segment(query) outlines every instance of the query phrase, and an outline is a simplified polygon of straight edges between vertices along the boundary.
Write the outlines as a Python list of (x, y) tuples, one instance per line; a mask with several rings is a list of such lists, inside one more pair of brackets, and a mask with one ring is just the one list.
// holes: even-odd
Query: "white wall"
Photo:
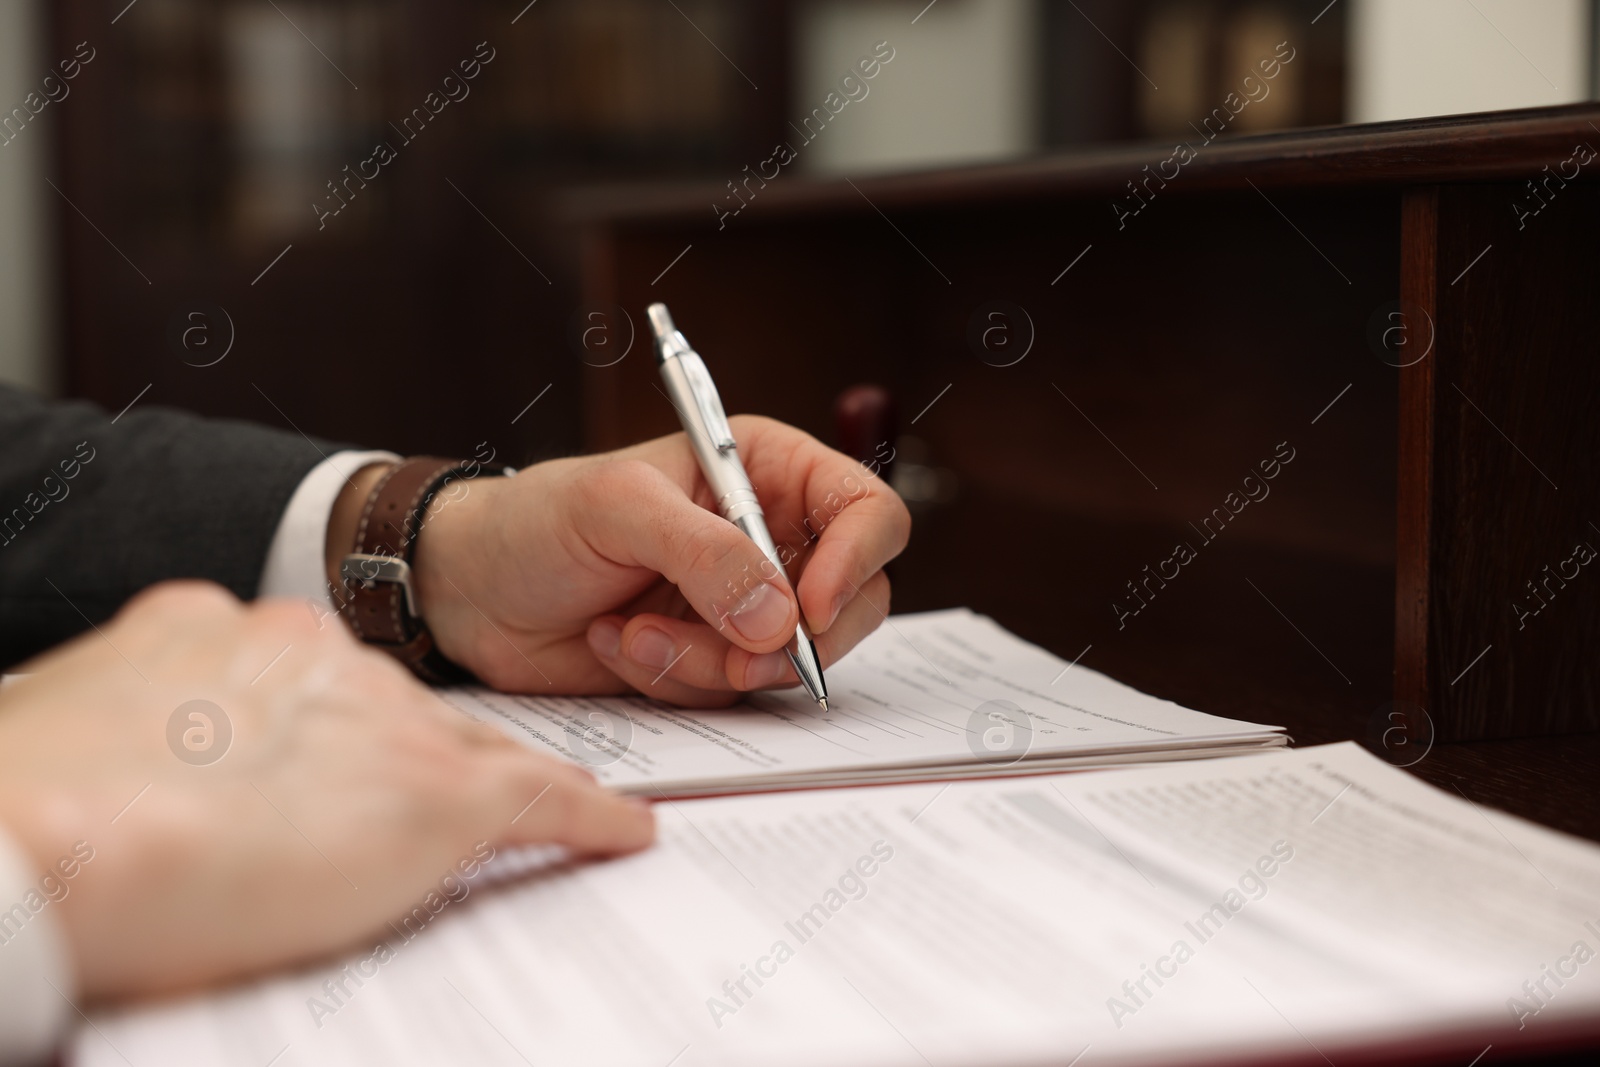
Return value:
[[(795, 109), (800, 115), (821, 102), (845, 71), (878, 40), (887, 40), (898, 50), (895, 60), (872, 85), (869, 98), (851, 105), (802, 155), (802, 167), (825, 173), (928, 166), (1004, 158), (1033, 151), (1037, 146), (1037, 0), (939, 0), (924, 11), (926, 0), (820, 0), (798, 8)], [(1364, 122), (1574, 102), (1590, 98), (1590, 0), (1342, 0), (1348, 4), (1349, 121)]]
[(1365, 122), (1574, 102), (1590, 98), (1588, 62), (1590, 25), (1587, 0), (1350, 0), (1349, 24), (1350, 73), (1348, 107), (1350, 121)]
[[(57, 196), (45, 182), (49, 157), (48, 127), (57, 106), (72, 106), (70, 94), (60, 105), (51, 104), (13, 141), (0, 148), (0, 380), (50, 392), (58, 381), (52, 325), (54, 312), (56, 262), (51, 239), (48, 197)], [(9, 114), (52, 68), (57, 59), (47, 55), (35, 0), (0, 0), (0, 114)]]
[(895, 58), (872, 83), (868, 97), (849, 106), (802, 154), (802, 165), (814, 172), (832, 173), (921, 166), (1010, 157), (1036, 148), (1037, 108), (1035, 0), (940, 0), (925, 10), (928, 0), (827, 0), (798, 8), (795, 119), (819, 105), (847, 72), (880, 41), (887, 40), (896, 50)]

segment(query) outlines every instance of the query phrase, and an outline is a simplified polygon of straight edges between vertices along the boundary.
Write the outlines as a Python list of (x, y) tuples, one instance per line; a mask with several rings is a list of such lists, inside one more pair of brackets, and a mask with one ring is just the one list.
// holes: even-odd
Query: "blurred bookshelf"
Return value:
[[(486, 439), (514, 463), (578, 447), (580, 353), (570, 343), (579, 297), (579, 254), (556, 208), (563, 190), (605, 183), (703, 179), (713, 189), (791, 134), (802, 19), (843, 9), (833, 0), (140, 0), (134, 4), (60, 0), (48, 9), (55, 52), (88, 40), (99, 54), (55, 117), (66, 389), (118, 411), (149, 385), (144, 401), (295, 427), (309, 434), (412, 451), (470, 454)], [(1343, 8), (1276, 0), (1037, 0), (1037, 149), (1183, 135), (1285, 38), (1297, 57), (1226, 133), (1339, 122), (1343, 96)], [(205, 358), (174, 344), (174, 324), (199, 307), (227, 314)], [(519, 413), (548, 386), (552, 395), (524, 417)], [(374, 163), (376, 145), (390, 145), (391, 162)]]
[[(1188, 137), (1204, 116), (1225, 105), (1229, 92), (1245, 98), (1253, 90), (1260, 98), (1241, 108), (1223, 135), (1339, 124), (1345, 120), (1346, 5), (1314, 0), (1042, 0), (1043, 147), (1054, 148), (1089, 143)], [(1258, 63), (1274, 55), (1279, 42), (1287, 42), (1295, 55), (1264, 90), (1243, 88), (1246, 75), (1261, 81)]]
[[(311, 435), (462, 455), (487, 438), (512, 462), (571, 448), (579, 438), (573, 392), (579, 360), (565, 342), (576, 299), (576, 255), (545, 216), (544, 193), (578, 183), (736, 171), (758, 146), (769, 146), (786, 119), (788, 4), (753, 0), (468, 0), (141, 0), (117, 17), (101, 2), (63, 0), (49, 12), (56, 51), (87, 39), (99, 54), (59, 117), (57, 179), (67, 389), (117, 411), (149, 384), (145, 401), (296, 427)], [(172, 319), (191, 307), (223, 309), (231, 321), (232, 351), (212, 366), (172, 343)], [(547, 384), (557, 392), (529, 418), (508, 421)], [(391, 146), (392, 162), (373, 162), (379, 144)], [(762, 71), (759, 92), (739, 71)]]

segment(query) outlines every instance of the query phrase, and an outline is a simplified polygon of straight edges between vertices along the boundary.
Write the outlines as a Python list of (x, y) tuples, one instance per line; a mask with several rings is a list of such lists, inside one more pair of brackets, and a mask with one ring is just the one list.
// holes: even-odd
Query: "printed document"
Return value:
[(1021, 640), (987, 618), (962, 609), (892, 617), (828, 673), (830, 712), (824, 713), (800, 689), (752, 694), (741, 708), (718, 711), (683, 710), (642, 698), (509, 696), (482, 689), (450, 689), (443, 696), (461, 711), (498, 727), (534, 749), (585, 764), (604, 785), (640, 795), (680, 797), (789, 788), (1028, 773), (1224, 755), (1285, 745), (1283, 729), (1204, 714), (1145, 694)]
[(602, 1067), (1037, 1065), (1128, 1065), (1265, 1060), (1344, 1063), (1373, 1048), (1417, 1047), (1465, 1065), (1492, 1043), (1495, 1057), (1600, 1026), (1600, 848), (1442, 792), (1348, 744), (1116, 771), (658, 802), (660, 843), (633, 857), (593, 864), (547, 864), (512, 884), (478, 885), (414, 936), (398, 932), (327, 966), (152, 1007), (96, 1014), (76, 1037), (71, 1062), (87, 1067), (199, 1064), (250, 1067), (581, 1064)]

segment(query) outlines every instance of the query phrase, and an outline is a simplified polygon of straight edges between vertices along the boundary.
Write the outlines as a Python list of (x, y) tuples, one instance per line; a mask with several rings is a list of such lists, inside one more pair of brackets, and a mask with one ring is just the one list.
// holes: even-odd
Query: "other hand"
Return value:
[(112, 621), (18, 668), (28, 675), (0, 693), (0, 820), (42, 869), (74, 870), (56, 908), (67, 932), (81, 989), (89, 997), (136, 995), (196, 986), (304, 960), (391, 934), (389, 926), (491, 846), (554, 842), (591, 855), (642, 849), (654, 836), (649, 809), (600, 789), (585, 770), (532, 752), (445, 705), (390, 658), (359, 645), (340, 624), (317, 620), (302, 602), (286, 600), (243, 605), (216, 585), (170, 582), (135, 597)]

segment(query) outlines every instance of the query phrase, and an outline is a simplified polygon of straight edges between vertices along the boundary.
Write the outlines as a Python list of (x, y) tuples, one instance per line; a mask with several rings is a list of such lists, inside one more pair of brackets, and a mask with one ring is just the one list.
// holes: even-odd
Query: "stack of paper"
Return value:
[(753, 695), (744, 705), (729, 711), (684, 711), (642, 698), (579, 698), (513, 697), (481, 689), (449, 690), (445, 698), (472, 717), (493, 723), (532, 747), (586, 763), (602, 783), (625, 792), (680, 797), (780, 789), (1024, 774), (1227, 755), (1279, 747), (1287, 742), (1283, 729), (1212, 716), (1146, 695), (1083, 666), (1070, 664), (1006, 632), (991, 620), (964, 609), (893, 617), (828, 673), (830, 712), (824, 713), (799, 690)]
[(1165, 1063), (1370, 1062), (1373, 1050), (1420, 1052), (1460, 1066), (1595, 1031), (1600, 1012), (1600, 849), (1440, 792), (1349, 745), (1102, 773), (704, 799), (659, 805), (660, 845), (622, 861), (548, 870), (511, 886), (479, 887), (417, 935), (362, 947), (338, 965), (155, 1008), (99, 1016), (77, 1036), (72, 1062), (84, 1067), (187, 1063), (240, 1067), (575, 1064), (597, 1067), (1040, 1065), (1095, 1067)]

